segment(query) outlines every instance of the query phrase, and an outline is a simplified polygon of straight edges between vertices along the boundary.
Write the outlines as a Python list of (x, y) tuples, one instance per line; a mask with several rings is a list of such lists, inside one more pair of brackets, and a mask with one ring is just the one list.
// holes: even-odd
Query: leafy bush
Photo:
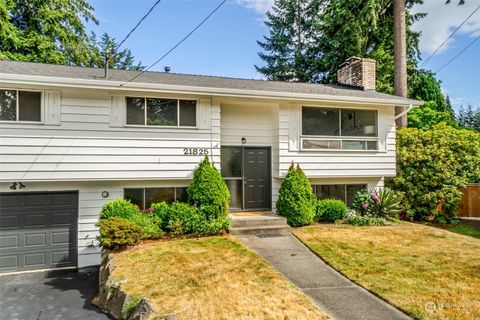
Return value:
[(355, 211), (361, 215), (370, 215), (384, 217), (396, 217), (401, 210), (402, 196), (398, 193), (389, 188), (383, 188), (379, 190), (373, 190), (369, 192), (365, 189), (357, 192), (352, 207)]
[(213, 164), (209, 163), (207, 155), (200, 163), (194, 173), (193, 181), (187, 190), (189, 203), (198, 209), (201, 210), (207, 220), (211, 220), (219, 218), (224, 218), (228, 216), (229, 212), (229, 207), (230, 195), (227, 187), (220, 173)]
[(347, 211), (347, 207), (343, 201), (334, 199), (327, 199), (323, 200), (318, 200), (317, 206), (316, 210), (315, 221), (319, 221), (334, 222), (343, 219)]
[(139, 212), (128, 219), (130, 222), (142, 228), (143, 231), (141, 237), (143, 239), (156, 239), (160, 238), (165, 235), (161, 228), (161, 220), (157, 217), (150, 213), (146, 212), (146, 213)]
[(312, 188), (304, 173), (299, 166), (295, 167), (296, 166), (292, 163), (285, 178), (282, 182), (279, 192), (279, 198), (276, 204), (276, 207), (279, 214), (287, 218), (287, 222), (292, 226), (301, 226), (310, 224), (314, 222), (314, 218), (317, 200), (312, 190)]
[(164, 202), (156, 203), (152, 204), (152, 213), (151, 211), (152, 216), (157, 217), (154, 219), (157, 219), (159, 225), (162, 230), (165, 230), (168, 224), (168, 220), (170, 205), (166, 202), (162, 201)]
[(365, 215), (370, 214), (373, 205), (373, 201), (369, 192), (367, 189), (362, 189), (357, 192), (355, 196), (354, 200), (352, 204), (352, 209), (354, 209), (357, 213), (361, 215)]
[(412, 128), (400, 129), (397, 134), (397, 176), (391, 182), (392, 188), (404, 194), (408, 217), (415, 220), (435, 220), (439, 222), (447, 222), (456, 218), (456, 210), (462, 195), (458, 188), (465, 186), (468, 182), (478, 180), (480, 176), (480, 134), (470, 130), (456, 129), (441, 123), (426, 131)]
[(133, 216), (139, 212), (139, 208), (128, 200), (120, 198), (116, 198), (107, 202), (106, 202), (102, 208), (100, 215), (100, 219), (106, 219), (110, 217), (119, 217), (127, 219)]
[(383, 217), (370, 215), (370, 214), (363, 215), (356, 213), (351, 213), (346, 215), (342, 222), (343, 223), (352, 225), (363, 226), (375, 225), (378, 226), (383, 226), (393, 224)]
[(143, 232), (142, 228), (124, 218), (118, 217), (110, 217), (105, 219), (101, 219), (98, 224), (100, 230), (100, 234), (97, 238), (99, 241), (101, 246), (108, 249), (119, 249), (131, 245), (136, 244), (141, 237)]
[(167, 221), (166, 230), (175, 235), (180, 235), (192, 233), (196, 233), (201, 229), (201, 225), (204, 221), (196, 209), (196, 208), (188, 204), (177, 202), (169, 207), (167, 211)]

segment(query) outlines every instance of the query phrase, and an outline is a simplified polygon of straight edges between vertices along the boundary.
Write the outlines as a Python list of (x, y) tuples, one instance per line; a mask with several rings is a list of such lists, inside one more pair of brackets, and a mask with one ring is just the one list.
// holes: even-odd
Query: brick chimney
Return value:
[(351, 57), (342, 64), (337, 72), (337, 82), (341, 84), (357, 87), (362, 89), (366, 91), (369, 90), (375, 90), (376, 86), (375, 84), (376, 80), (376, 61), (373, 59), (361, 58), (355, 57)]

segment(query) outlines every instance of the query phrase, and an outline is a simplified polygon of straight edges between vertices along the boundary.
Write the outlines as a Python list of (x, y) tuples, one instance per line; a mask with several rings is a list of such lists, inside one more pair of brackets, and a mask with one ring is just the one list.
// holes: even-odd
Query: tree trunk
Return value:
[[(407, 97), (407, 78), (406, 35), (406, 27), (405, 0), (393, 0), (393, 11), (394, 45), (394, 94), (401, 97)], [(401, 128), (407, 126), (407, 115), (405, 114), (397, 119), (396, 122), (397, 127)], [(395, 107), (395, 114), (397, 115), (404, 111), (404, 107)]]

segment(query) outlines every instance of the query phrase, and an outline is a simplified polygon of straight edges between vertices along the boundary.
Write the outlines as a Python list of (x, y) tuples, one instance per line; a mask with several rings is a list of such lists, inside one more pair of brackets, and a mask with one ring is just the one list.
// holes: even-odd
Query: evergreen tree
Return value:
[(96, 67), (103, 68), (105, 65), (105, 55), (107, 55), (109, 59), (108, 60), (109, 68), (113, 69), (132, 70), (142, 70), (146, 67), (139, 62), (136, 62), (130, 49), (119, 50), (116, 39), (105, 33), (101, 36), (100, 41), (98, 41), (96, 36), (93, 32), (90, 36), (89, 41), (93, 51), (92, 58), (90, 65), (92, 67)]
[(457, 119), (460, 125), (466, 128), (474, 129), (475, 130), (480, 131), (480, 107), (478, 107), (474, 108), (470, 103), (465, 109), (462, 105), (459, 109), (458, 116), (457, 114)]
[(269, 35), (264, 37), (264, 41), (257, 41), (264, 52), (259, 52), (259, 56), (265, 62), (265, 66), (255, 66), (256, 69), (270, 80), (286, 81), (315, 82), (319, 80), (317, 63), (318, 47), (314, 44), (316, 29), (315, 24), (318, 24), (318, 19), (324, 0), (275, 0), (275, 4), (271, 11), (267, 12), (267, 19), (265, 23), (269, 30)]
[(447, 94), (445, 101), (446, 101), (446, 106), (445, 106), (447, 111), (449, 112), (452, 118), (455, 118), (455, 113), (449, 97)]

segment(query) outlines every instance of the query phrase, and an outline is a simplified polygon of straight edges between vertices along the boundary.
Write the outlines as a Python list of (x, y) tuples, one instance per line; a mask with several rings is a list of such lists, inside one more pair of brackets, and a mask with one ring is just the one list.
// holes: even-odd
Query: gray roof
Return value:
[[(196, 87), (226, 89), (233, 89), (259, 91), (263, 91), (267, 93), (278, 93), (303, 94), (337, 96), (366, 99), (379, 99), (389, 101), (393, 103), (418, 105), (422, 103), (416, 100), (403, 98), (370, 90), (366, 91), (358, 88), (336, 85), (303, 83), (231, 78), (227, 77), (181, 74), (149, 71), (144, 73), (131, 82), (137, 84), (158, 84), (173, 85), (189, 87)], [(104, 70), (99, 68), (91, 68), (59, 65), (39, 63), (0, 60), (0, 74), (8, 74), (53, 77), (104, 81)], [(126, 82), (139, 75), (140, 71), (113, 70), (109, 70), (109, 81)]]

